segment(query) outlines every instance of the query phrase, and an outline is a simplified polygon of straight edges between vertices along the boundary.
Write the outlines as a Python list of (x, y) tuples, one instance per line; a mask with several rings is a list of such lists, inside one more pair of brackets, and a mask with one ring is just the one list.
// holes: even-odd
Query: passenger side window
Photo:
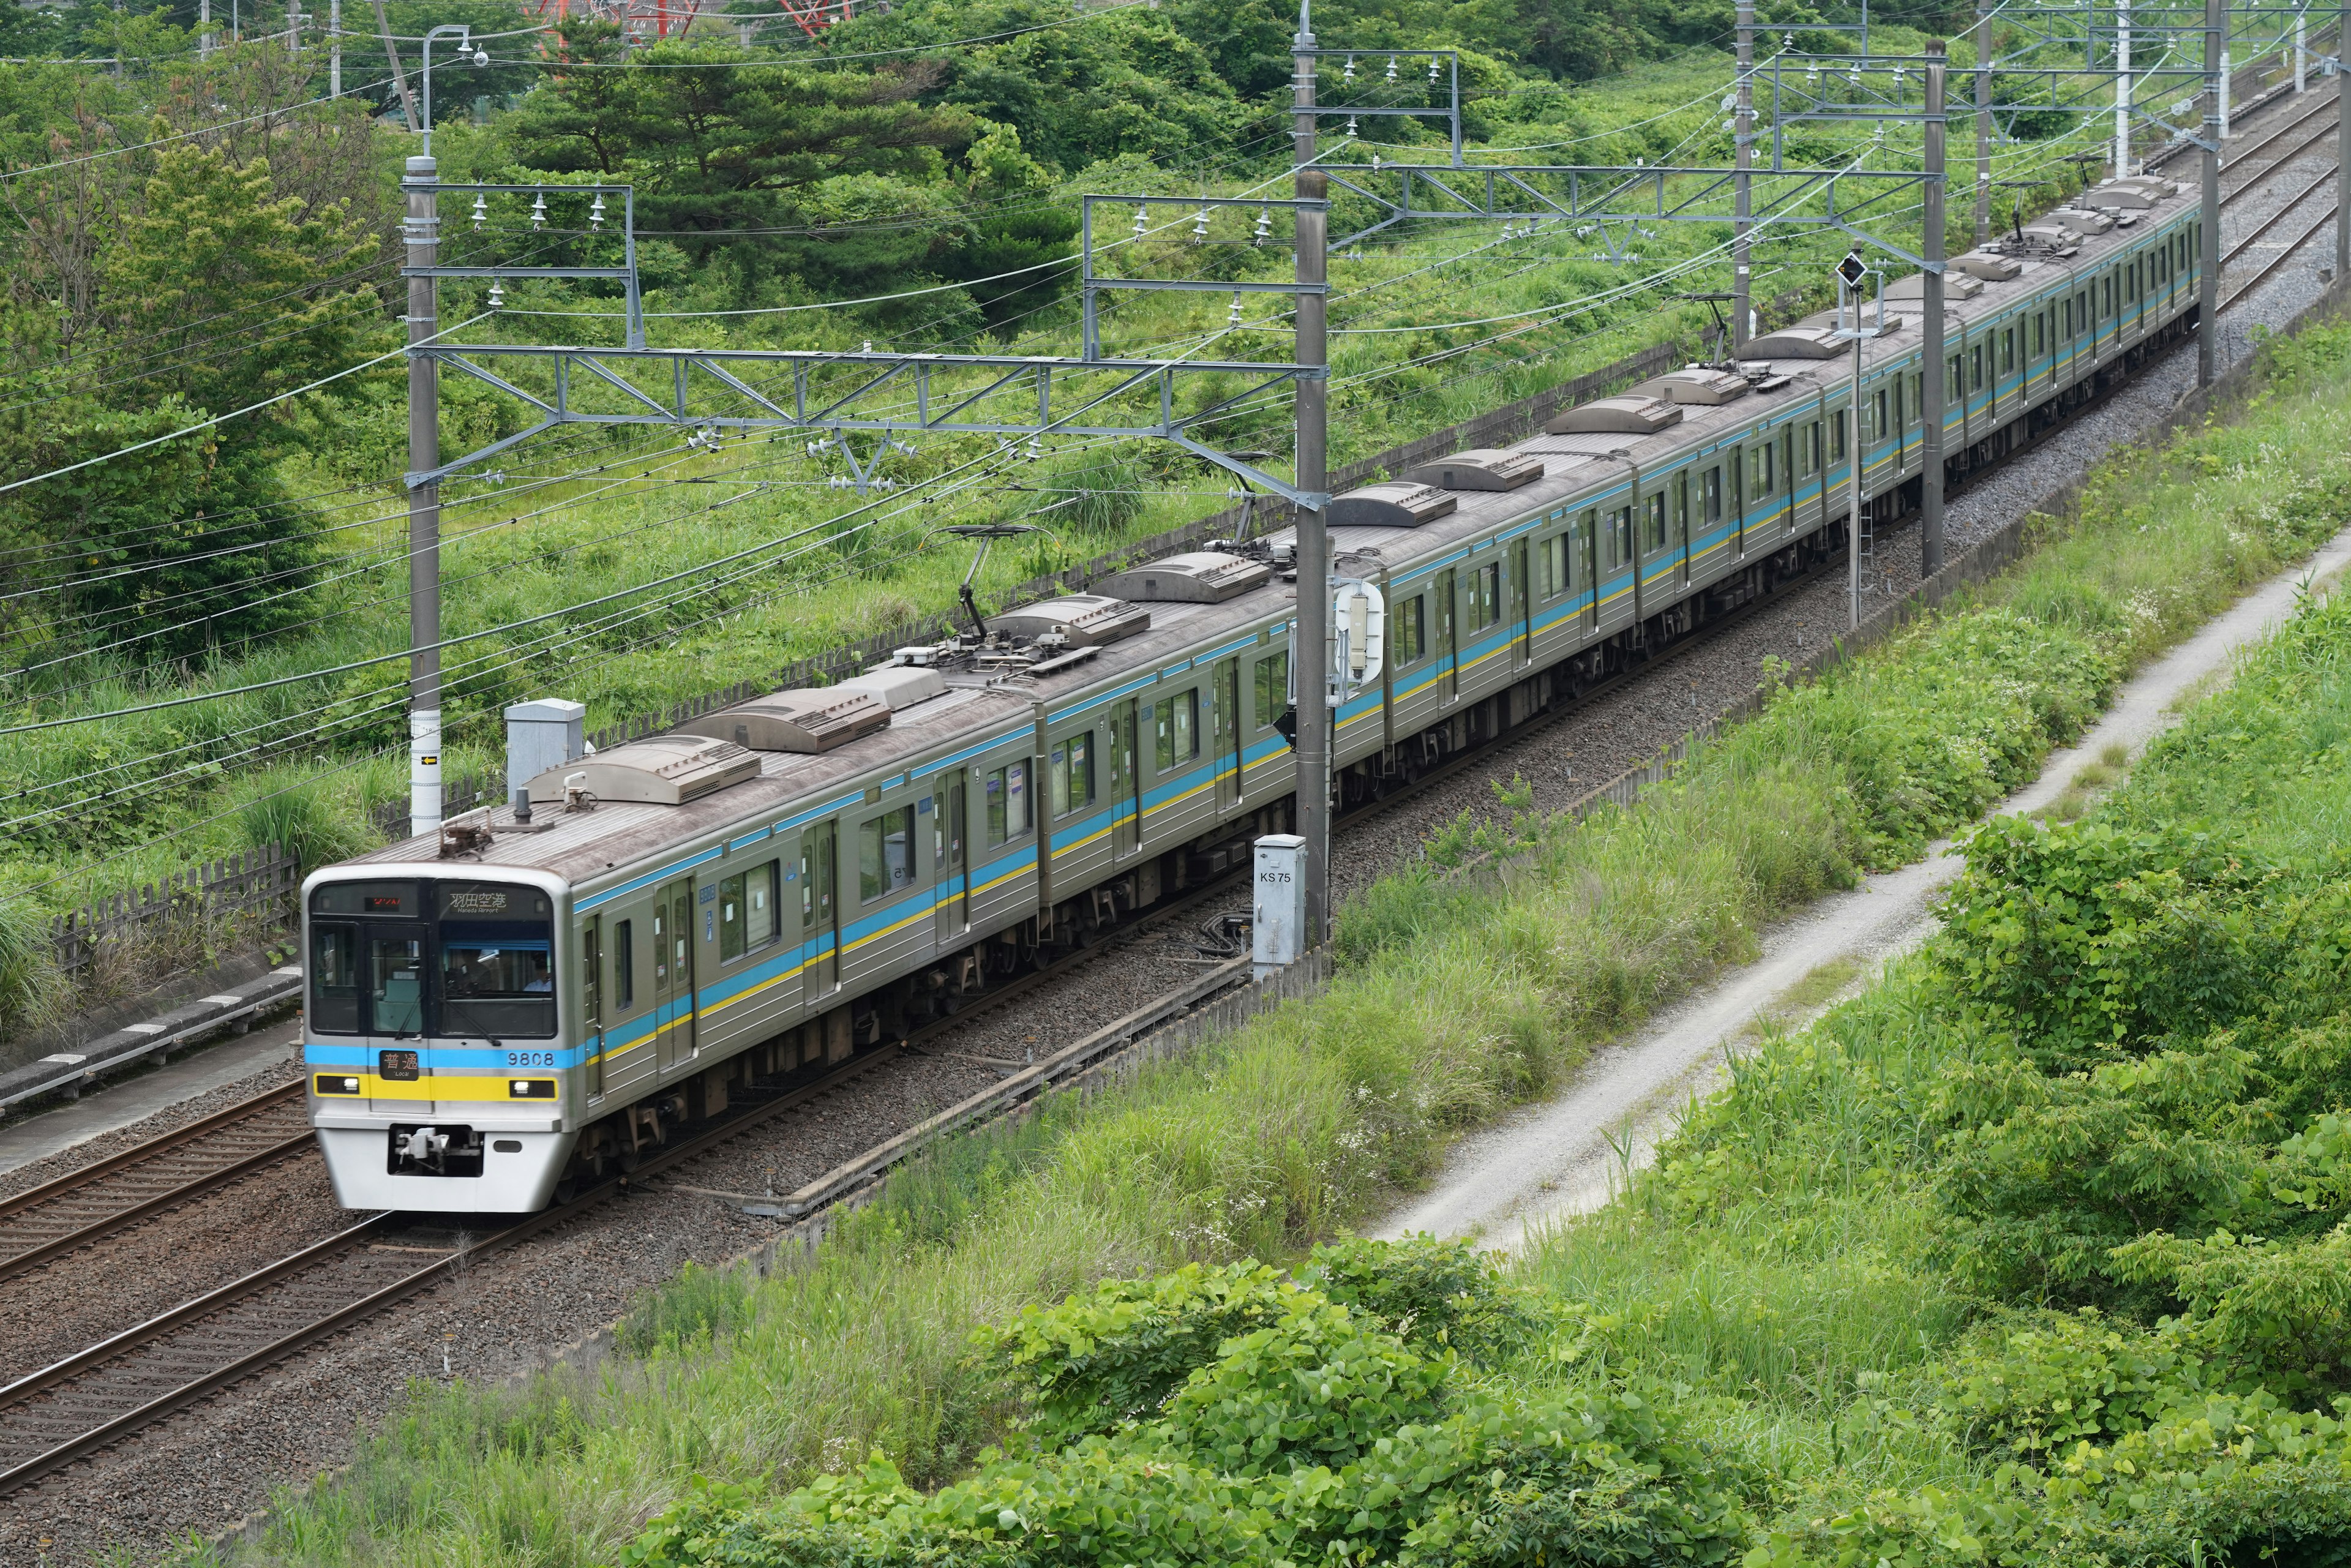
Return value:
[(870, 904), (913, 884), (915, 877), (914, 841), (914, 808), (910, 803), (864, 821), (860, 828), (859, 854), (861, 900)]
[(614, 1005), (616, 1013), (623, 1013), (633, 1008), (634, 971), (633, 921), (622, 920), (614, 926), (612, 946)]
[(771, 862), (723, 880), (719, 883), (719, 925), (722, 960), (735, 959), (771, 945), (778, 934), (777, 907), (777, 864)]
[(1288, 710), (1288, 654), (1285, 651), (1271, 654), (1258, 661), (1254, 666), (1254, 716), (1259, 728), (1270, 728)]
[(1029, 788), (1028, 763), (1020, 760), (995, 769), (987, 775), (985, 788), (987, 842), (993, 847), (1028, 834), (1033, 828), (1032, 805)]
[(1049, 754), (1049, 791), (1050, 810), (1057, 820), (1090, 805), (1094, 800), (1094, 756), (1092, 732), (1081, 731), (1054, 743)]
[(1197, 692), (1186, 691), (1155, 703), (1153, 710), (1155, 766), (1162, 774), (1173, 771), (1198, 757)]

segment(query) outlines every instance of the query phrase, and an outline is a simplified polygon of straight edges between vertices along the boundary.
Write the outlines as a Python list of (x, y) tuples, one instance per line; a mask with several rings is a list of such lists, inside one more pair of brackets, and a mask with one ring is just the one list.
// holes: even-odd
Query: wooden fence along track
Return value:
[(298, 854), (274, 844), (222, 860), (213, 861), (142, 887), (135, 894), (122, 894), (52, 920), (49, 936), (57, 967), (69, 975), (89, 967), (102, 946), (172, 920), (194, 918), (257, 928), (281, 925), (293, 912), (302, 871)]

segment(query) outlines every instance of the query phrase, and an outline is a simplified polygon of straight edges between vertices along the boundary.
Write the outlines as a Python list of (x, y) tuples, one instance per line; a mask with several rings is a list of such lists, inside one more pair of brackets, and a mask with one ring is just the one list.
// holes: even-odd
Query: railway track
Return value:
[(316, 1151), (299, 1082), (265, 1092), (0, 1202), (0, 1281), (5, 1281), (284, 1160)]
[[(571, 1204), (475, 1235), (411, 1216), (378, 1215), (0, 1388), (0, 1496), (31, 1486), (276, 1364), (486, 1257), (556, 1229), (589, 1223), (637, 1181), (692, 1161), (782, 1115), (811, 1112), (936, 1032), (1014, 1006), (1035, 988), (1064, 977), (1093, 955), (1081, 950), (1011, 982), (956, 1014), (805, 1084), (746, 1090), (731, 1113), (653, 1154), (634, 1171), (581, 1193)], [(258, 1096), (0, 1204), (0, 1281), (31, 1270), (312, 1147), (300, 1083)], [(2327, 99), (2238, 152), (2239, 162), (2270, 147), (2283, 148), (2260, 172), (2223, 196), (2225, 206), (2264, 186), (2335, 128)], [(1346, 813), (1357, 821), (1402, 804), (1483, 759), (1483, 749), (1451, 759), (1412, 785)], [(2332, 218), (2333, 205), (2222, 302), (2225, 310), (2256, 289)], [(2230, 247), (2224, 261), (2245, 255), (2333, 178), (2305, 184), (2258, 228)], [(1153, 912), (1136, 937), (1230, 890), (1224, 878)], [(1648, 675), (1701, 641), (1691, 637), (1597, 687), (1593, 695)], [(1775, 594), (1712, 624), (1720, 631), (1778, 601)], [(1565, 719), (1573, 706), (1511, 732), (1513, 739)]]

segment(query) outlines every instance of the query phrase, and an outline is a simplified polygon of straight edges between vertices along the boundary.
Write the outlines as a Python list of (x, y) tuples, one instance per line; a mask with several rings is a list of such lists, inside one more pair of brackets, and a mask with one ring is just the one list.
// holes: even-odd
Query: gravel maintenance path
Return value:
[[(1822, 900), (1764, 934), (1761, 956), (1667, 1009), (1632, 1035), (1600, 1051), (1560, 1093), (1462, 1140), (1428, 1191), (1399, 1206), (1371, 1234), (1390, 1239), (1422, 1231), (1480, 1239), (1504, 1250), (1517, 1250), (1550, 1227), (1604, 1204), (1624, 1180), (1627, 1162), (1645, 1166), (1689, 1106), (1727, 1081), (1727, 1056), (1746, 1047), (1759, 1017), (1787, 1019), (1789, 997), (1806, 977), (1826, 967), (1852, 965), (1866, 976), (1917, 946), (1935, 926), (1930, 905), (1966, 864), (1947, 838), (1919, 861)], [(2031, 812), (2054, 801), (2077, 768), (2117, 743), (2136, 757), (2211, 684), (2228, 677), (2237, 653), (2265, 637), (2296, 611), (2299, 585), (2351, 568), (2351, 529), (2346, 529), (2306, 561), (2272, 578), (2126, 685), (2103, 719), (2073, 747), (2051, 755), (2039, 777), (1986, 814)]]
[[(687, 1260), (714, 1264), (758, 1245), (775, 1223), (742, 1215), (737, 1196), (789, 1190), (1001, 1077), (1013, 1062), (1075, 1041), (1198, 974), (1196, 925), (1206, 916), (1247, 910), (1245, 887), (1226, 900), (1136, 924), (1081, 968), (967, 1020), (830, 1102), (822, 1117), (789, 1116), (736, 1140), (576, 1225), (474, 1262), (464, 1274), (152, 1429), (122, 1451), (79, 1464), (8, 1499), (0, 1512), (0, 1563), (68, 1563), (111, 1552), (151, 1556), (191, 1531), (214, 1534), (267, 1504), (272, 1488), (298, 1483), (349, 1458), (358, 1432), (397, 1406), (411, 1379), (493, 1379), (543, 1364), (551, 1352), (614, 1321), (638, 1293), (671, 1277)], [(1541, 809), (1560, 809), (1751, 689), (1764, 656), (1794, 657), (1844, 624), (1844, 581), (1837, 573), (1795, 591), (1639, 680), (1596, 697), (1563, 719), (1523, 734), (1424, 792), (1341, 828), (1334, 862), (1334, 896), (1341, 900), (1416, 852), (1427, 835), (1463, 814), (1496, 815), (1495, 786), (1523, 778)], [(316, 1162), (294, 1160), (0, 1289), (0, 1365), (18, 1370), (269, 1262), (345, 1222), (326, 1197)], [(2158, 364), (2044, 447), (1978, 481), (1947, 508), (1955, 551), (2074, 480), (2116, 444), (2144, 436), (2194, 385), (2193, 343)], [(0, 1176), (0, 1192), (20, 1190), (283, 1080), (288, 1064), (270, 1069)], [(2247, 357), (2254, 325), (2283, 326), (2318, 296), (2324, 245), (2314, 245), (2226, 318), (2220, 338), (2229, 364)], [(1879, 539), (1876, 591), (1905, 592), (1917, 580), (1916, 528), (1901, 526)], [(2274, 214), (2274, 199), (2252, 196), (2225, 214), (2223, 243)], [(2313, 153), (2307, 174), (2332, 164)]]

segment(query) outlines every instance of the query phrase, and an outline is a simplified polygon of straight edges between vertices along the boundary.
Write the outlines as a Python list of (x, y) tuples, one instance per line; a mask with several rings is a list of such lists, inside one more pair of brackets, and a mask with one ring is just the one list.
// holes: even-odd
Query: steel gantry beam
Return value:
[[(496, 344), (432, 345), (415, 353), (525, 403), (539, 416), (532, 426), (406, 478), (411, 488), (432, 485), (549, 431), (567, 425), (669, 425), (688, 430), (798, 430), (905, 434), (1155, 438), (1176, 443), (1215, 465), (1301, 506), (1318, 507), (1328, 498), (1217, 450), (1192, 434), (1195, 428), (1228, 416), (1236, 405), (1284, 383), (1326, 376), (1327, 370), (1285, 362), (1234, 360), (1055, 359), (1005, 355)], [(1194, 409), (1177, 407), (1177, 378), (1202, 373), (1233, 378), (1238, 389)], [(496, 361), (530, 366), (532, 387), (490, 368)]]

